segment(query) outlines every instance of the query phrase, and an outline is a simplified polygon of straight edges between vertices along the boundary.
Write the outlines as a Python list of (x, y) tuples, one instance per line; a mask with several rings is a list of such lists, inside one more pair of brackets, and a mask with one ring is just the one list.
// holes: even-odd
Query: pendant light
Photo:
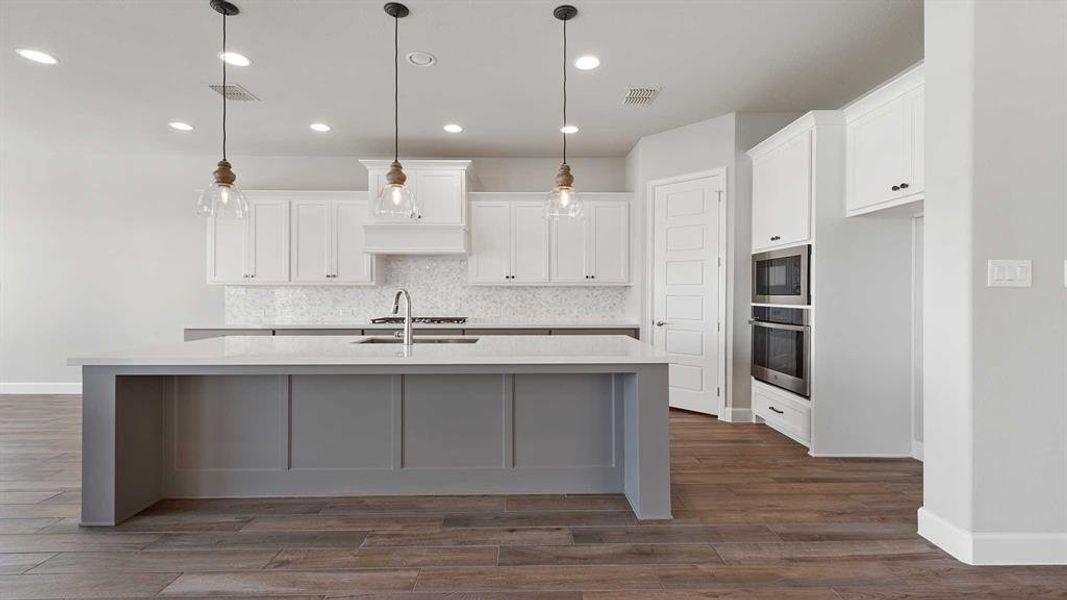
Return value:
[(410, 186), (406, 186), (406, 176), (398, 159), (399, 154), (398, 99), (398, 81), (399, 59), (398, 30), (399, 19), (409, 16), (409, 9), (401, 3), (391, 2), (384, 5), (384, 11), (394, 19), (394, 159), (386, 175), (386, 183), (379, 192), (374, 211), (375, 215), (396, 218), (415, 218), (418, 212), (414, 193)]
[[(567, 147), (567, 133), (562, 132), (562, 161), (555, 178), (555, 186), (547, 195), (544, 208), (544, 218), (555, 220), (561, 218), (581, 218), (584, 214), (584, 208), (580, 198), (574, 187), (574, 179), (567, 161), (566, 153)], [(561, 5), (554, 9), (553, 16), (563, 22), (563, 128), (567, 127), (567, 39), (566, 28), (567, 22), (577, 16), (578, 10), (572, 5)]]
[[(227, 63), (222, 60), (222, 157), (213, 173), (214, 181), (201, 193), (196, 210), (199, 215), (229, 218), (244, 218), (248, 215), (249, 207), (246, 197), (235, 184), (236, 176), (227, 158), (226, 148), (227, 136)], [(210, 7), (222, 16), (222, 51), (224, 56), (227, 50), (226, 26), (228, 17), (239, 13), (237, 6), (225, 0), (210, 0)]]

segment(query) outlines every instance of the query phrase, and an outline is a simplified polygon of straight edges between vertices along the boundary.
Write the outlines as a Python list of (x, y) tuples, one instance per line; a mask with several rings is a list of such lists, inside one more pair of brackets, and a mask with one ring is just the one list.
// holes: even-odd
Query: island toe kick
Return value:
[(667, 364), (554, 365), (340, 366), (83, 366), (83, 478), (82, 525), (114, 526), (163, 498), (378, 495), (383, 494), (456, 494), (625, 493), (638, 519), (670, 519)]

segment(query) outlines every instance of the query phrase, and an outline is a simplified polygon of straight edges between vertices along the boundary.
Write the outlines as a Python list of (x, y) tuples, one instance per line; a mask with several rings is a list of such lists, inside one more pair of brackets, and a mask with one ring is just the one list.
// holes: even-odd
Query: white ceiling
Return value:
[[(568, 25), (571, 59), (590, 52), (603, 60), (596, 71), (570, 70), (570, 118), (582, 131), (569, 138), (572, 156), (624, 156), (640, 136), (735, 111), (793, 111), (837, 107), (922, 58), (922, 0), (745, 0), (679, 1), (575, 0), (581, 14)], [(0, 125), (7, 140), (78, 151), (176, 153), (216, 153), (218, 148), (219, 97), (205, 86), (219, 81), (220, 16), (203, 0), (0, 0)], [(400, 22), (401, 52), (424, 50), (435, 54), (440, 62), (428, 70), (401, 63), (401, 155), (453, 157), (550, 156), (559, 152), (561, 24), (551, 15), (555, 0), (409, 0), (412, 15)], [(230, 69), (230, 81), (242, 84), (263, 100), (256, 104), (231, 103), (230, 150), (231, 154), (372, 156), (390, 154), (392, 130), (392, 22), (378, 1), (326, 0), (235, 0), (243, 12), (229, 21), (230, 48), (253, 58), (252, 67)], [(629, 86), (663, 86), (654, 107), (642, 109), (621, 106), (622, 95)], [(28, 62), (12, 52), (17, 46), (44, 49), (62, 60), (55, 68)], [(191, 122), (197, 130), (183, 134), (166, 127), (172, 119)], [(325, 136), (308, 130), (314, 120), (329, 123), (335, 130)], [(465, 126), (462, 135), (447, 134), (440, 128), (449, 121)]]

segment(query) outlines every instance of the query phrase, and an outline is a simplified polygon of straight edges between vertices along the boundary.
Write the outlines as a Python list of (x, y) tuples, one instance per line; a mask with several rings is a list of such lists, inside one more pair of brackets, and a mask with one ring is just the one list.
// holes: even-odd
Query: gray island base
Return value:
[(200, 340), (160, 349), (71, 360), (83, 366), (83, 460), (82, 525), (114, 526), (164, 498), (335, 496), (399, 494), (534, 494), (624, 493), (638, 519), (670, 519), (667, 358), (635, 340), (620, 336), (574, 337), (500, 336), (469, 343), (416, 345), (406, 351), (393, 344), (367, 344), (364, 337), (235, 337)]

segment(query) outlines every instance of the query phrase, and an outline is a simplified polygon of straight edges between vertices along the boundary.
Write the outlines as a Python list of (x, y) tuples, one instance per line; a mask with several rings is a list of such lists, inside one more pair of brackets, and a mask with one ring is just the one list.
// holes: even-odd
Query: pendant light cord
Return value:
[[(567, 23), (567, 19), (563, 19), (563, 24), (563, 113), (563, 127), (567, 127), (567, 35), (566, 31)], [(566, 164), (567, 160), (567, 134), (561, 131), (563, 139), (563, 163)]]
[(399, 16), (394, 15), (394, 162), (398, 162), (398, 140), (399, 136), (398, 121), (398, 79), (399, 59), (398, 28)]
[(227, 161), (227, 64), (225, 59), (227, 48), (227, 15), (223, 11), (222, 24), (222, 50), (223, 54), (222, 67), (222, 159)]

